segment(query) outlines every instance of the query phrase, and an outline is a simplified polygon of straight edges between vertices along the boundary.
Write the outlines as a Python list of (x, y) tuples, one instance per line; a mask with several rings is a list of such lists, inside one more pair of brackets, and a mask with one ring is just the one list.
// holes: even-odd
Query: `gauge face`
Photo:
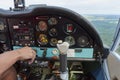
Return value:
[(65, 38), (65, 42), (68, 42), (70, 45), (71, 46), (75, 45), (75, 41), (74, 37), (70, 36), (68, 36)]
[(57, 30), (54, 28), (52, 28), (51, 30), (50, 28), (49, 35), (53, 37), (57, 36)]
[(88, 45), (89, 44), (89, 40), (88, 37), (84, 36), (80, 36), (82, 37), (79, 37), (77, 41), (79, 46), (84, 47)]
[(58, 22), (56, 18), (53, 17), (48, 20), (49, 25), (56, 25)]
[(38, 23), (38, 27), (40, 31), (47, 31), (47, 23), (45, 21), (41, 21)]
[(50, 41), (50, 45), (52, 46), (56, 46), (56, 45), (58, 42), (59, 41), (55, 38), (52, 38)]
[(1, 31), (4, 30), (4, 26), (5, 27), (3, 23), (1, 21), (0, 23), (0, 29)]
[(38, 42), (42, 45), (46, 45), (48, 42), (47, 36), (44, 34), (40, 34), (39, 37)]
[(64, 28), (64, 32), (68, 34), (74, 33), (76, 28), (72, 25), (74, 24), (67, 24)]

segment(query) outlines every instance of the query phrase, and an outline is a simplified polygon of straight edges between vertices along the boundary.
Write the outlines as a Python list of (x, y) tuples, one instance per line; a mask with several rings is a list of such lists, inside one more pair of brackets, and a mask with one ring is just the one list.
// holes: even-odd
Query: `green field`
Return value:
[[(111, 46), (113, 39), (114, 35), (118, 22), (118, 21), (120, 17), (120, 15), (83, 15), (84, 17), (90, 21), (100, 35), (101, 38), (105, 46), (106, 44), (109, 48)], [(120, 45), (116, 52), (119, 53), (120, 53)]]
[(104, 44), (108, 46), (111, 46), (113, 39), (114, 35), (117, 25), (118, 21), (120, 17), (120, 15), (82, 15), (89, 20), (93, 25), (100, 35), (100, 37), (101, 37)]

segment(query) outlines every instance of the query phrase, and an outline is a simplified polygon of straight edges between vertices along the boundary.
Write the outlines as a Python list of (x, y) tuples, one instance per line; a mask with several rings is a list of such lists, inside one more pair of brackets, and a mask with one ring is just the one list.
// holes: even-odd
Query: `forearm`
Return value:
[(0, 54), (0, 75), (1, 75), (9, 68), (14, 64), (17, 63), (15, 62), (19, 60), (19, 55), (17, 51), (9, 51), (7, 52), (6, 52), (2, 54)]
[(16, 71), (14, 67), (10, 67), (10, 68), (6, 70), (8, 71), (5, 71), (2, 75), (0, 80), (17, 80), (17, 75)]

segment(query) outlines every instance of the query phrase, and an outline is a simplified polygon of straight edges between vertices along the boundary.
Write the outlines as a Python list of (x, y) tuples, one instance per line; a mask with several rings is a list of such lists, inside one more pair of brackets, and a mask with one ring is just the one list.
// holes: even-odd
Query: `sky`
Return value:
[[(118, 0), (25, 0), (26, 6), (34, 4), (46, 4), (52, 6), (58, 6), (70, 9), (77, 12), (81, 14), (115, 14), (119, 15), (120, 13), (120, 1)], [(13, 9), (14, 5), (13, 0), (4, 0), (0, 1), (0, 8), (7, 9), (9, 9), (9, 7), (12, 7)]]

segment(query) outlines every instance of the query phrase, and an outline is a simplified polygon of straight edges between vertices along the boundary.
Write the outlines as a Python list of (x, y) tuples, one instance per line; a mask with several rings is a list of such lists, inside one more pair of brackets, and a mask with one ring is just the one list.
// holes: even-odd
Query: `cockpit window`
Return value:
[(98, 14), (94, 15), (96, 14), (93, 14), (89, 15), (84, 15), (84, 17), (86, 17), (93, 25), (100, 35), (100, 37), (101, 37), (104, 44), (106, 46), (110, 47), (113, 41), (113, 37), (115, 33), (115, 32), (118, 22), (120, 16), (118, 15), (109, 15), (111, 14), (106, 15)]

